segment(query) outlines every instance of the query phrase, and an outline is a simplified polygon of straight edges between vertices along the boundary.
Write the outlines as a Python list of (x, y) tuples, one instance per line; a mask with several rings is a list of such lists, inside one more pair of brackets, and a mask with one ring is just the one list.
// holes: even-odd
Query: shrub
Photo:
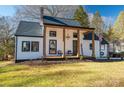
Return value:
[(4, 51), (1, 47), (0, 49), (0, 60), (3, 60), (4, 55)]
[(82, 59), (84, 58), (81, 54), (80, 59), (80, 60), (84, 60)]
[(122, 52), (120, 53), (121, 57), (124, 57), (124, 52)]

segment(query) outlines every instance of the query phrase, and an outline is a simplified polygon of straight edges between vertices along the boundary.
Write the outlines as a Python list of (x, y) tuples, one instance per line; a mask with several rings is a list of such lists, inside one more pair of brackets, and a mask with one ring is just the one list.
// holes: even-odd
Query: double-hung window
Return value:
[(35, 41), (32, 41), (31, 44), (31, 51), (34, 52), (38, 52), (39, 50), (39, 42)]
[(73, 33), (73, 38), (77, 38), (78, 37), (76, 32)]
[(31, 52), (29, 51), (34, 52), (38, 52), (39, 50), (39, 42), (37, 41), (30, 41), (32, 42), (28, 41), (22, 41), (22, 52)]
[(49, 34), (50, 37), (56, 37), (56, 31), (50, 31)]
[(30, 41), (22, 41), (22, 51), (25, 52), (29, 52), (30, 50)]
[(56, 54), (57, 48), (57, 40), (50, 40), (49, 43), (49, 54)]

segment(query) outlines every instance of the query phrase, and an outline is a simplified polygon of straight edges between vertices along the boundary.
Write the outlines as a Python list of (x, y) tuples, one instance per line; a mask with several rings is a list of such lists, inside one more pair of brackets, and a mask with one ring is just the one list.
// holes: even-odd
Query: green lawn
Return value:
[(33, 66), (16, 64), (11, 64), (0, 62), (0, 86), (90, 86), (124, 86), (124, 62), (86, 62), (72, 63), (62, 64), (44, 65), (37, 65)]

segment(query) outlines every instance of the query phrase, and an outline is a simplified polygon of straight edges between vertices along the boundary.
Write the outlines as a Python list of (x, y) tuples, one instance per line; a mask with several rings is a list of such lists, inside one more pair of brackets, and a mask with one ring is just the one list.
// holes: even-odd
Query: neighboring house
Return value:
[(124, 42), (123, 40), (120, 44), (120, 50), (119, 48), (120, 52), (124, 52)]
[(114, 43), (110, 43), (109, 46), (109, 52), (113, 52), (117, 53), (124, 52), (124, 41), (119, 41), (121, 42), (117, 42), (113, 44)]
[[(79, 22), (75, 21), (71, 19), (67, 19), (55, 17), (47, 16), (43, 16), (43, 23), (33, 22), (31, 22), (21, 21), (19, 25), (15, 35), (16, 39), (16, 48), (15, 52), (16, 56), (16, 61), (32, 59), (51, 58), (78, 58), (81, 56), (79, 55), (84, 55), (94, 57), (100, 57), (100, 49), (98, 36), (96, 40), (96, 36), (94, 33), (94, 28), (88, 28), (80, 26)], [(105, 52), (104, 55), (106, 58), (107, 54), (107, 47), (105, 42), (105, 44), (103, 43), (104, 48), (103, 51)], [(88, 38), (88, 41), (85, 37), (84, 34), (87, 34), (90, 33), (90, 38)], [(91, 44), (92, 42), (92, 46)]]

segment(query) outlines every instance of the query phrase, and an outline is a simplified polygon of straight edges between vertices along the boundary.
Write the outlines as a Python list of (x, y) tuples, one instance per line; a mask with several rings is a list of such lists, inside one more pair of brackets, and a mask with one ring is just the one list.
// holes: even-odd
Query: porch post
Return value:
[(46, 26), (44, 26), (44, 32), (43, 45), (43, 55), (45, 59), (46, 56)]
[(77, 46), (77, 55), (79, 58), (80, 54), (80, 30), (78, 30), (77, 33), (78, 37)]
[(63, 57), (64, 59), (65, 57), (65, 28), (63, 28), (63, 50), (64, 48), (63, 52), (64, 50)]
[(93, 29), (92, 34), (92, 57), (95, 58), (95, 35), (93, 34), (95, 34)]

